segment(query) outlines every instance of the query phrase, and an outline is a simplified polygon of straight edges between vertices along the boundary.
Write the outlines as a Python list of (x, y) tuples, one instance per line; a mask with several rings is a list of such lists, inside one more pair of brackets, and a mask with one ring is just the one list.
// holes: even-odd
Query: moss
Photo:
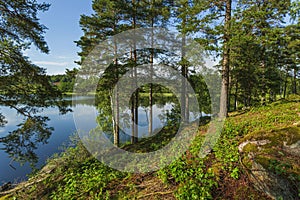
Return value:
[[(300, 172), (300, 168), (299, 164), (298, 159), (288, 154), (290, 153), (285, 152), (283, 148), (284, 142), (288, 145), (294, 144), (300, 140), (300, 128), (296, 126), (289, 126), (283, 128), (275, 129), (268, 131), (263, 130), (261, 131), (256, 131), (249, 134), (244, 137), (243, 140), (244, 141), (248, 140), (253, 141), (267, 140), (271, 142), (270, 143), (263, 145), (258, 148), (258, 146), (254, 144), (247, 144), (244, 148), (245, 155), (249, 154), (250, 152), (254, 154), (254, 161), (263, 166), (264, 168), (277, 174), (285, 174), (286, 176), (291, 178), (299, 176)], [(252, 162), (251, 162), (246, 155), (243, 160), (244, 164), (248, 168), (252, 168)]]
[(252, 165), (252, 161), (247, 157), (243, 157), (242, 159), (242, 163), (247, 169), (251, 169)]
[(283, 135), (285, 135), (287, 140), (286, 139), (287, 145), (290, 145), (295, 143), (299, 141), (300, 139), (300, 127), (296, 127), (295, 126), (291, 127), (288, 127), (280, 130), (280, 133)]
[(254, 144), (249, 143), (249, 144), (246, 145), (243, 149), (244, 152), (248, 154), (250, 152), (257, 152), (258, 151), (258, 147)]
[(222, 163), (218, 162), (216, 163), (215, 163), (211, 166), (210, 170), (212, 171), (215, 176), (218, 182), (220, 178), (221, 169), (222, 167)]
[(259, 156), (256, 157), (255, 160), (258, 164), (260, 164), (266, 169), (270, 168), (269, 167), (270, 158), (268, 158), (264, 156), (259, 155)]
[(242, 141), (246, 141), (248, 140), (253, 141), (264, 140), (268, 140), (271, 142), (265, 146), (268, 146), (266, 147), (277, 146), (282, 146), (284, 141), (288, 145), (290, 145), (295, 143), (300, 140), (300, 128), (295, 126), (290, 126), (288, 127), (287, 127), (279, 129), (275, 129), (268, 131), (256, 131), (249, 134), (245, 136), (242, 140)]

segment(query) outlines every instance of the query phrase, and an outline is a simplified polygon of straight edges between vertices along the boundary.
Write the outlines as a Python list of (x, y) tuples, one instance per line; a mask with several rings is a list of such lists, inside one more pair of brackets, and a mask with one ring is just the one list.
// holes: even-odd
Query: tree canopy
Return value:
[[(10, 133), (3, 138), (0, 138), (0, 142), (4, 143), (7, 152), (16, 159), (23, 159), (33, 161), (37, 161), (32, 151), (35, 147), (36, 143), (40, 142), (45, 143), (50, 136), (51, 130), (45, 122), (48, 119), (39, 115), (39, 111), (46, 107), (54, 106), (58, 106), (62, 113), (67, 111), (63, 101), (61, 101), (61, 93), (51, 85), (44, 69), (32, 63), (29, 58), (23, 54), (26, 50), (34, 46), (43, 53), (48, 53), (49, 49), (44, 38), (46, 27), (40, 23), (37, 16), (38, 12), (42, 12), (47, 11), (50, 5), (45, 3), (39, 3), (34, 0), (10, 0), (12, 1), (1, 0), (0, 3), (0, 91), (0, 104), (14, 109), (24, 117), (24, 121), (19, 125), (18, 129)], [(4, 116), (0, 112), (0, 125), (4, 125), (6, 121)], [(27, 144), (22, 138), (26, 138), (26, 142), (30, 138), (37, 138), (35, 142)], [(24, 143), (14, 143), (17, 141), (24, 141)]]

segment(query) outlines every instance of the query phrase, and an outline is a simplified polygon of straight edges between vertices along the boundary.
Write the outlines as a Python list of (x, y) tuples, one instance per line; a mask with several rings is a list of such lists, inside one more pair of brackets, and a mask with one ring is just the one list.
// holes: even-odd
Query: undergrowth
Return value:
[[(296, 97), (290, 101), (284, 100), (262, 107), (251, 109), (247, 111), (231, 113), (224, 125), (223, 130), (217, 143), (213, 148), (208, 156), (201, 158), (198, 156), (205, 133), (208, 126), (204, 125), (200, 127), (196, 138), (187, 152), (179, 158), (166, 167), (154, 173), (148, 174), (132, 174), (117, 171), (106, 166), (90, 156), (83, 146), (79, 142), (76, 147), (69, 148), (62, 154), (50, 160), (49, 164), (57, 164), (55, 170), (48, 178), (33, 186), (13, 195), (16, 198), (35, 199), (33, 198), (44, 199), (136, 199), (140, 196), (141, 199), (165, 199), (162, 195), (171, 193), (169, 191), (165, 192), (156, 192), (160, 197), (144, 194), (148, 191), (143, 185), (146, 179), (150, 182), (160, 185), (156, 179), (160, 180), (162, 185), (160, 189), (172, 188), (172, 194), (167, 197), (186, 200), (193, 199), (197, 200), (206, 199), (267, 199), (269, 198), (255, 190), (252, 184), (249, 180), (241, 162), (240, 154), (237, 147), (246, 136), (257, 131), (268, 131), (293, 125), (295, 123), (300, 121), (300, 104)], [(147, 148), (147, 144), (152, 151), (158, 149), (165, 144), (161, 139), (169, 139), (171, 128), (165, 128), (166, 133), (165, 137), (161, 136), (157, 137), (157, 142), (154, 147), (155, 138), (150, 139), (150, 143), (145, 142), (146, 140), (134, 145), (128, 144), (122, 148), (135, 152), (144, 152)], [(280, 174), (287, 173), (282, 170), (290, 167), (288, 165), (272, 159), (269, 163), (269, 168)], [(137, 178), (141, 181), (136, 182)]]

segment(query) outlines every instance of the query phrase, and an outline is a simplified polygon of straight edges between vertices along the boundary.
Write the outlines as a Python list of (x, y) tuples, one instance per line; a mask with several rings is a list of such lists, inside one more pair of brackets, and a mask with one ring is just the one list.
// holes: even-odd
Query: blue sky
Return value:
[[(71, 69), (79, 66), (73, 61), (77, 61), (80, 59), (77, 54), (80, 50), (73, 41), (79, 40), (83, 33), (79, 25), (80, 15), (84, 14), (86, 15), (90, 15), (93, 13), (92, 8), (92, 0), (38, 0), (38, 2), (44, 2), (52, 4), (47, 12), (40, 12), (38, 16), (40, 20), (40, 22), (48, 28), (45, 34), (45, 39), (50, 49), (50, 54), (45, 54), (40, 52), (33, 46), (28, 50), (25, 51), (25, 55), (28, 56), (33, 63), (41, 67), (46, 69), (47, 74), (53, 75), (54, 74), (63, 74), (66, 69)], [(207, 65), (210, 66), (214, 65), (216, 63), (206, 58)]]
[(50, 49), (50, 54), (44, 54), (36, 50), (36, 47), (32, 47), (24, 53), (27, 55), (33, 63), (39, 66), (47, 69), (47, 74), (60, 74), (64, 73), (66, 68), (71, 69), (79, 66), (73, 62), (76, 60), (80, 60), (76, 53), (81, 50), (75, 46), (77, 45), (73, 42), (78, 40), (83, 34), (79, 25), (80, 14), (84, 14), (89, 15), (92, 13), (92, 0), (38, 0), (38, 2), (43, 2), (50, 3), (51, 5), (48, 11), (39, 14), (40, 22), (45, 25), (48, 29), (45, 35), (45, 39), (47, 42)]

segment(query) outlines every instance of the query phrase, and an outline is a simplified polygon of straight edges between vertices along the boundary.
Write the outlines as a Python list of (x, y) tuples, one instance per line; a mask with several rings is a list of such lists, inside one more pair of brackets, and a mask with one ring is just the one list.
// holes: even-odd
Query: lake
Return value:
[[(64, 147), (69, 146), (71, 143), (70, 136), (75, 134), (76, 130), (74, 121), (73, 112), (69, 112), (61, 116), (57, 108), (46, 108), (41, 114), (42, 116), (46, 116), (50, 119), (47, 123), (49, 127), (53, 127), (54, 129), (46, 144), (38, 143), (36, 145), (36, 149), (32, 149), (38, 159), (37, 163), (35, 164), (37, 168), (41, 167), (45, 164), (46, 160), (54, 154), (63, 151)], [(0, 185), (9, 182), (15, 183), (23, 181), (27, 179), (27, 175), (33, 172), (29, 162), (22, 164), (13, 160), (4, 149), (5, 147), (1, 141), (0, 144)], [(6, 118), (8, 122), (4, 127), (0, 127), (0, 138), (7, 136), (12, 131), (16, 129), (18, 124), (22, 122), (23, 116), (18, 115), (16, 111), (4, 106), (0, 106), (0, 111)], [(171, 111), (174, 106), (172, 102), (168, 102), (163, 105), (153, 105), (153, 129), (158, 129), (163, 127), (166, 121), (161, 115), (167, 111)], [(71, 109), (85, 110), (85, 113), (90, 110), (91, 112), (96, 109), (92, 102), (91, 97), (82, 97), (71, 106)], [(147, 114), (147, 108), (140, 106), (139, 109), (139, 138), (146, 134), (148, 129)], [(85, 116), (81, 117), (87, 127), (96, 127), (96, 120), (86, 120)], [(121, 134), (119, 139), (123, 142), (130, 141), (130, 135)], [(71, 102), (72, 98), (69, 97), (65, 99)], [(125, 132), (130, 133), (129, 129), (125, 130)], [(29, 143), (35, 141), (26, 141)], [(108, 136), (112, 136), (109, 133)]]

